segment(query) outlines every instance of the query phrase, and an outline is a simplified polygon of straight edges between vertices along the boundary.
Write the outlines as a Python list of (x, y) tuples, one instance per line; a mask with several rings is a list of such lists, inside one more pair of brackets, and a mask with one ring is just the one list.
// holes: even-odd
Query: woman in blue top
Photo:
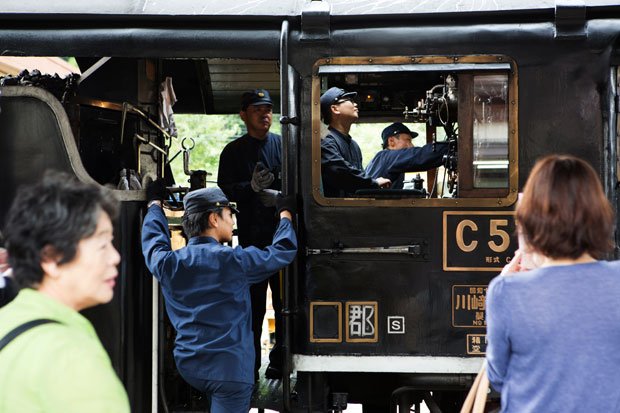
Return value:
[(620, 412), (620, 305), (620, 263), (599, 261), (612, 247), (614, 216), (596, 173), (586, 162), (571, 156), (552, 155), (538, 161), (527, 182), (516, 212), (517, 226), (522, 243), (513, 260), (490, 284), (487, 298), (488, 346), (487, 351), (488, 375), (492, 386), (501, 393), (501, 412)]

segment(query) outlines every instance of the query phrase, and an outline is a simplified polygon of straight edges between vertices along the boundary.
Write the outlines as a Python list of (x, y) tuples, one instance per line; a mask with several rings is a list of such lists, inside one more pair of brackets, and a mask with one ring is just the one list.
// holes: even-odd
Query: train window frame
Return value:
[[(512, 58), (502, 55), (462, 55), (457, 56), (445, 56), (335, 57), (318, 59), (313, 66), (311, 90), (312, 162), (312, 192), (314, 200), (321, 206), (375, 206), (402, 207), (406, 206), (429, 207), (508, 207), (517, 201), (518, 185), (518, 78), (517, 65)], [(472, 74), (471, 78), (478, 74), (507, 74), (508, 94), (508, 187), (499, 189), (491, 188), (473, 188), (473, 152), (463, 156), (462, 150), (472, 151), (472, 143), (473, 125), (468, 125), (472, 130), (465, 132), (469, 145), (459, 142), (459, 179), (465, 179), (467, 187), (464, 197), (452, 198), (413, 198), (391, 199), (351, 197), (341, 198), (325, 197), (322, 192), (321, 155), (322, 123), (320, 114), (321, 78), (329, 73), (346, 73), (348, 67), (351, 73), (372, 72), (379, 73), (401, 71), (439, 71), (451, 70), (468, 72)], [(463, 157), (469, 163), (469, 167), (462, 166)]]

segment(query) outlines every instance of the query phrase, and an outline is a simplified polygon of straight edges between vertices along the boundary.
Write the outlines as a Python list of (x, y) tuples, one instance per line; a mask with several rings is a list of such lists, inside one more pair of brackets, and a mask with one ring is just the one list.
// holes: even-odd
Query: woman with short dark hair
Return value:
[(620, 412), (620, 353), (618, 347), (620, 340), (620, 263), (599, 261), (612, 247), (611, 239), (614, 225), (614, 215), (595, 171), (584, 161), (569, 155), (552, 155), (538, 161), (531, 173), (516, 211), (517, 225), (521, 245), (510, 264), (490, 284), (487, 296), (488, 374), (492, 386), (501, 393), (502, 412)]
[(0, 413), (38, 412), (55, 413), (126, 413), (130, 411), (127, 395), (92, 325), (79, 311), (111, 301), (120, 257), (112, 243), (113, 231), (112, 221), (117, 213), (117, 202), (100, 186), (78, 182), (68, 174), (47, 174), (43, 182), (20, 189), (8, 214), (5, 232), (7, 249), (14, 280), (21, 290), (15, 299), (0, 310)]

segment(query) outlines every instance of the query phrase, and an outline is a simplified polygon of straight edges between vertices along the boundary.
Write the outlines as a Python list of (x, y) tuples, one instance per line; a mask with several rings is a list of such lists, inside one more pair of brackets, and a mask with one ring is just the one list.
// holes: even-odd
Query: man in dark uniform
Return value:
[(381, 177), (372, 178), (365, 173), (362, 166), (362, 155), (359, 146), (349, 134), (351, 126), (358, 118), (358, 108), (354, 100), (357, 96), (357, 92), (349, 92), (333, 86), (323, 94), (320, 99), (322, 120), (325, 124), (329, 125), (328, 134), (321, 140), (321, 165), (323, 189), (325, 197), (337, 197), (354, 196), (356, 190), (363, 189), (375, 189), (389, 187), (391, 180)]
[(230, 247), (221, 244), (232, 241), (235, 207), (219, 188), (206, 188), (191, 192), (184, 197), (183, 228), (189, 239), (187, 247), (172, 251), (167, 220), (160, 205), (165, 196), (165, 188), (162, 180), (158, 180), (147, 187), (148, 207), (142, 230), (142, 247), (147, 267), (160, 283), (168, 315), (177, 333), (174, 350), (175, 363), (181, 376), (195, 388), (207, 394), (211, 401), (210, 413), (248, 412), (254, 384), (254, 348), (252, 343), (250, 285), (262, 281), (292, 262), (296, 254), (297, 244), (291, 221), (295, 207), (294, 198), (277, 197), (276, 206), (280, 219), (271, 244), (263, 249), (252, 247)]
[[(262, 248), (270, 244), (278, 222), (274, 208), (276, 196), (281, 187), (281, 136), (269, 132), (272, 122), (272, 101), (267, 90), (258, 89), (242, 94), (240, 116), (246, 125), (247, 133), (226, 145), (220, 156), (218, 176), (218, 185), (230, 200), (237, 202), (240, 213), (238, 219), (238, 238), (241, 246), (246, 247), (251, 245)], [(252, 324), (256, 357), (255, 364), (255, 379), (258, 380), (258, 372), (261, 362), (261, 349), (260, 340), (266, 308), (266, 293), (268, 283), (272, 292), (272, 300), (275, 316), (275, 344), (269, 356), (270, 362), (266, 372), (266, 377), (272, 379), (281, 378), (282, 353), (282, 335), (280, 283), (279, 273), (275, 273), (268, 279), (251, 286), (252, 308)]]
[(377, 153), (366, 168), (366, 174), (371, 177), (385, 176), (391, 180), (393, 189), (403, 189), (404, 172), (425, 171), (442, 165), (443, 158), (448, 152), (448, 142), (437, 142), (433, 144), (427, 144), (421, 147), (413, 147), (412, 139), (419, 135), (409, 130), (409, 128), (400, 122), (396, 122), (385, 128), (382, 132), (383, 150)]

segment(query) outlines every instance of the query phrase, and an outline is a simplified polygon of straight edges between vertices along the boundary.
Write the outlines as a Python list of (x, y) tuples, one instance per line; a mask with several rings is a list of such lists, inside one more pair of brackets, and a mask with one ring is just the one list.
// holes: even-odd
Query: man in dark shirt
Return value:
[(419, 135), (403, 124), (399, 122), (390, 125), (382, 131), (383, 150), (377, 153), (366, 168), (366, 174), (371, 177), (385, 176), (392, 181), (392, 189), (403, 189), (404, 172), (425, 171), (442, 165), (444, 155), (448, 154), (448, 144), (444, 142), (437, 142), (433, 144), (427, 144), (421, 147), (413, 147), (412, 139)]
[[(220, 156), (218, 176), (218, 185), (230, 200), (236, 202), (240, 213), (237, 220), (239, 244), (243, 247), (255, 246), (259, 248), (264, 248), (271, 244), (278, 222), (274, 205), (277, 194), (281, 187), (281, 136), (269, 132), (272, 122), (272, 101), (267, 90), (258, 89), (242, 94), (240, 116), (246, 125), (247, 133), (226, 145)], [(272, 299), (275, 316), (275, 330), (276, 342), (269, 356), (270, 362), (265, 377), (275, 379), (281, 377), (282, 346), (281, 308), (279, 273), (275, 273), (268, 279), (255, 284), (250, 288), (252, 307), (252, 325), (256, 358), (255, 363), (255, 380), (257, 380), (261, 361), (261, 350), (260, 341), (264, 316), (266, 311), (266, 292), (268, 283), (272, 292)]]
[(349, 134), (351, 126), (358, 118), (358, 108), (354, 100), (357, 94), (356, 92), (349, 92), (333, 86), (320, 97), (322, 119), (325, 124), (329, 125), (328, 133), (321, 141), (321, 168), (324, 196), (329, 197), (339, 197), (354, 196), (356, 190), (385, 188), (390, 186), (390, 180), (382, 177), (373, 178), (365, 174), (362, 165), (362, 155), (358, 144), (353, 140)]

